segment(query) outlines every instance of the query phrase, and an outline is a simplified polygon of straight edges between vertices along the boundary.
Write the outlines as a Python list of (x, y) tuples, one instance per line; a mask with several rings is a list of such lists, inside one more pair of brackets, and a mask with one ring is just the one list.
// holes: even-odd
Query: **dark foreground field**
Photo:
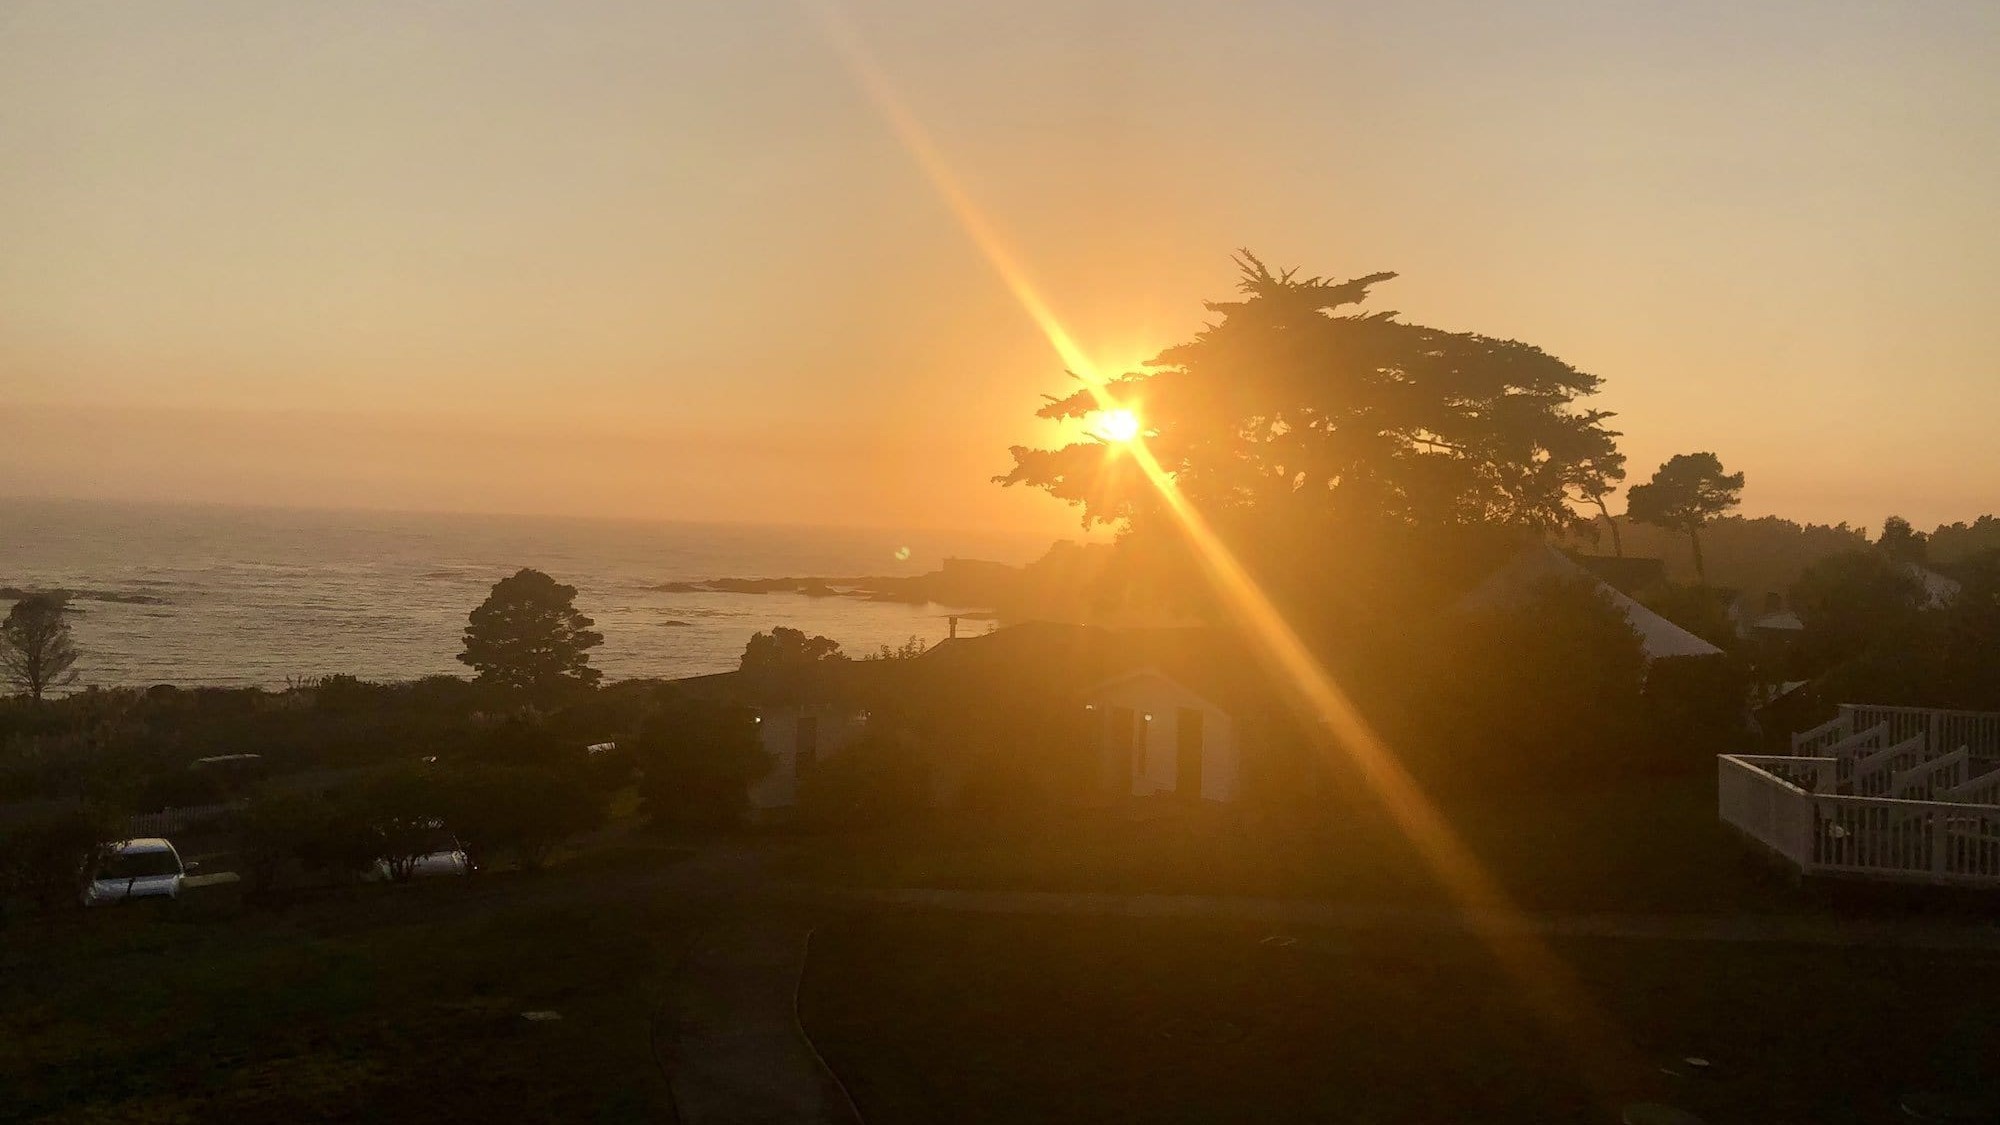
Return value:
[[(1295, 820), (1247, 817), (1230, 810), (1152, 802), (1119, 815), (1096, 811), (1049, 820), (1015, 831), (961, 831), (953, 824), (832, 839), (799, 853), (795, 868), (802, 877), (858, 886), (1271, 896), (1419, 906), (1444, 906), (1452, 900), (1398, 826), (1364, 793)], [(1531, 910), (1693, 914), (1822, 912), (1830, 905), (1816, 887), (1804, 894), (1717, 818), (1712, 777), (1641, 779), (1569, 791), (1457, 792), (1439, 798), (1440, 809), (1465, 844), (1516, 902)]]
[[(2000, 956), (1730, 944), (1568, 940), (1555, 948), (1613, 1035), (1581, 1049), (1529, 1017), (1519, 990), (1472, 938), (1406, 933), (1275, 933), (1267, 927), (1121, 919), (1030, 919), (910, 914), (872, 915), (822, 929), (815, 937), (801, 1008), (806, 1026), (871, 1123), (1062, 1121), (1610, 1122), (1625, 1102), (1666, 1101), (1698, 1111), (1709, 1122), (1883, 1122), (1899, 1120), (1898, 1102), (1916, 1090), (1957, 1097), (2000, 1090)], [(1583, 1051), (1612, 1061), (1614, 1088), (1594, 1093), (1581, 1078)], [(1680, 1079), (1660, 1072), (1690, 1054), (1711, 1061), (1706, 1077)]]
[[(482, 884), (365, 888), (275, 914), (257, 910), (206, 918), (196, 909), (145, 904), (29, 921), (0, 935), (0, 1120), (175, 1123), (350, 1121), (400, 1122), (667, 1121), (667, 1094), (650, 1049), (652, 1018), (688, 923), (670, 907), (617, 900), (550, 901), (550, 883), (499, 876)], [(530, 1022), (525, 1011), (556, 1011), (559, 1021)]]

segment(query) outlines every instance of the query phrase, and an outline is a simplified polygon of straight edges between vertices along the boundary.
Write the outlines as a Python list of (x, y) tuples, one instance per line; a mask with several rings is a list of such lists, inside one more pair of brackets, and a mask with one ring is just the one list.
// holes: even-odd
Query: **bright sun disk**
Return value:
[(1098, 412), (1092, 432), (1097, 436), (1109, 442), (1123, 443), (1132, 441), (1140, 434), (1141, 422), (1135, 413), (1128, 409), (1114, 409)]

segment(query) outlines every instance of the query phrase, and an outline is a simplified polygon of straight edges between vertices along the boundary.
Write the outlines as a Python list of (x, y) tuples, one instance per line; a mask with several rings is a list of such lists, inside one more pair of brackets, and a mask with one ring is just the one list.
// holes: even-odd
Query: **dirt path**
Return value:
[(681, 968), (670, 1003), (669, 1032), (661, 1053), (683, 1125), (859, 1125), (859, 1117), (845, 1092), (806, 1037), (797, 1020), (796, 997), (811, 929), (801, 923), (777, 917), (744, 919), (720, 924), (698, 939)]
[(795, 885), (771, 890), (795, 901), (817, 900), (827, 905), (868, 905), (979, 913), (1235, 920), (1314, 928), (1398, 928), (1434, 931), (1530, 933), (1555, 937), (1598, 937), (1662, 941), (1780, 943), (1834, 946), (1873, 946), (1914, 949), (2000, 951), (2000, 923), (1918, 918), (1866, 919), (1813, 916), (1737, 915), (1697, 916), (1620, 914), (1498, 914), (1329, 902), (1188, 895), (1136, 895), (1076, 892), (976, 891), (911, 888), (829, 888)]

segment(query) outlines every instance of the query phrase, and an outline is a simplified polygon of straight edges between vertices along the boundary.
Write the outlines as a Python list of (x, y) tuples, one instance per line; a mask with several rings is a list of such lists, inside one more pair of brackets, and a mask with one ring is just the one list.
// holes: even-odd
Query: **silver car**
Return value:
[(111, 847), (101, 861), (82, 897), (85, 906), (99, 906), (142, 898), (179, 898), (186, 876), (198, 867), (192, 863), (184, 864), (171, 842), (163, 838), (142, 838), (125, 841)]

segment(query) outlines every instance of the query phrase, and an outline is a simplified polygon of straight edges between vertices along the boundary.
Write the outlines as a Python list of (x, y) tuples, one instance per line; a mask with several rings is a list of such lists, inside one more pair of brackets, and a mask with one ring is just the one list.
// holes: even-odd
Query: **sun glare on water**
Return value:
[(1091, 433), (1108, 442), (1121, 443), (1130, 442), (1140, 435), (1142, 424), (1137, 415), (1129, 409), (1113, 409), (1097, 413)]

